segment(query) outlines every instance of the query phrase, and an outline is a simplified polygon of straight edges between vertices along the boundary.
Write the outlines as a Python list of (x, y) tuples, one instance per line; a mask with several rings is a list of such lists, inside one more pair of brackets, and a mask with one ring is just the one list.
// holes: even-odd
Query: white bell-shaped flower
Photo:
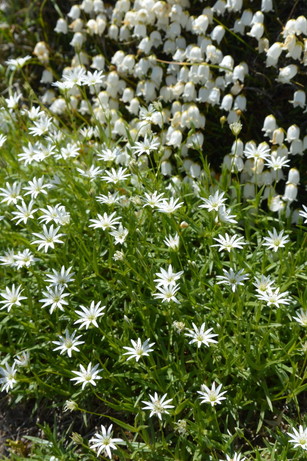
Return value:
[(246, 110), (246, 106), (247, 102), (246, 97), (243, 95), (239, 95), (235, 98), (234, 105), (234, 110), (239, 110), (244, 111)]
[(262, 0), (261, 3), (261, 11), (264, 12), (268, 12), (273, 11), (273, 1), (271, 0)]
[(289, 127), (287, 131), (287, 136), (286, 140), (289, 142), (299, 139), (300, 133), (300, 128), (295, 124)]
[(78, 19), (80, 17), (81, 11), (79, 6), (77, 5), (73, 5), (70, 10), (68, 14), (68, 18), (69, 17), (73, 20)]
[(268, 202), (268, 206), (270, 210), (270, 211), (277, 212), (282, 210), (285, 208), (285, 204), (283, 201), (281, 196), (280, 195), (276, 195), (276, 196), (269, 197)]
[(278, 82), (285, 83), (289, 83), (292, 78), (297, 74), (298, 69), (296, 65), (291, 64), (283, 68), (280, 68), (278, 78), (276, 79)]
[(289, 152), (293, 155), (304, 155), (303, 141), (300, 139), (295, 139), (297, 140), (293, 140), (291, 143)]
[(245, 26), (241, 20), (237, 19), (235, 21), (232, 29), (234, 33), (244, 35), (245, 31)]
[(241, 11), (243, 4), (243, 0), (227, 0), (226, 8), (230, 11), (236, 12)]
[(119, 29), (117, 25), (113, 24), (111, 24), (108, 30), (108, 37), (112, 40), (117, 41), (119, 33)]
[(264, 131), (266, 136), (272, 135), (273, 131), (277, 128), (277, 124), (276, 119), (273, 114), (266, 116), (264, 122), (263, 126), (262, 131)]
[(297, 35), (301, 35), (302, 34), (306, 36), (307, 36), (307, 21), (306, 17), (302, 15), (303, 16), (299, 16), (295, 21), (295, 32)]
[(220, 108), (228, 112), (231, 110), (233, 102), (233, 96), (230, 94), (228, 94), (224, 96), (221, 103)]
[(291, 202), (295, 201), (298, 193), (298, 189), (296, 184), (294, 184), (288, 183), (287, 185), (286, 183), (285, 191), (283, 196), (283, 200), (288, 201), (286, 202)]
[(56, 26), (54, 30), (55, 32), (60, 33), (66, 34), (68, 32), (68, 28), (66, 20), (62, 18), (59, 18), (57, 22)]
[(283, 44), (279, 42), (275, 42), (267, 51), (266, 53), (267, 57), (266, 62), (266, 67), (275, 66), (276, 66), (279, 58), (282, 52), (283, 48)]
[(233, 72), (232, 80), (234, 81), (238, 80), (242, 82), (244, 82), (245, 76), (246, 75), (248, 74), (248, 67), (246, 63), (244, 62), (243, 62), (238, 65), (234, 67)]
[(177, 130), (172, 127), (169, 127), (166, 137), (167, 145), (171, 145), (175, 147), (180, 147), (182, 140), (182, 134), (180, 130)]
[(248, 35), (257, 39), (258, 40), (261, 38), (264, 32), (264, 26), (263, 24), (259, 22), (254, 24), (251, 29), (247, 34)]
[(222, 60), (219, 64), (220, 68), (220, 72), (224, 72), (228, 70), (231, 71), (233, 70), (234, 64), (234, 60), (232, 56), (230, 55), (225, 55)]
[(226, 9), (226, 0), (217, 0), (215, 4), (213, 5), (212, 10), (215, 13), (219, 16), (224, 14), (224, 13)]
[(192, 20), (192, 30), (195, 34), (200, 35), (205, 35), (208, 27), (209, 25), (209, 19), (207, 15), (203, 15), (203, 14), (197, 17)]
[(209, 93), (208, 100), (207, 100), (210, 104), (214, 106), (215, 105), (219, 104), (220, 100), (220, 89), (215, 87), (211, 89)]
[(163, 161), (161, 164), (161, 171), (162, 175), (166, 176), (170, 176), (172, 173), (172, 167), (171, 163), (167, 161)]
[(213, 40), (215, 41), (219, 44), (223, 38), (225, 34), (225, 29), (223, 26), (219, 25), (212, 30), (212, 31), (210, 35), (212, 39)]
[(244, 26), (251, 26), (253, 15), (252, 11), (249, 9), (247, 9), (243, 11), (242, 15), (240, 20)]
[(279, 144), (277, 145), (282, 145), (284, 141), (284, 134), (285, 134), (283, 129), (282, 128), (278, 128), (273, 131), (272, 139), (271, 141), (273, 145)]
[(258, 10), (258, 11), (255, 12), (252, 19), (251, 24), (253, 25), (257, 23), (262, 23), (263, 25), (264, 20), (264, 16), (263, 12), (262, 12)]
[(288, 175), (288, 179), (286, 184), (291, 184), (298, 185), (300, 180), (300, 174), (298, 170), (299, 169), (293, 168), (292, 167), (289, 171)]
[(185, 102), (186, 101), (195, 101), (196, 99), (196, 91), (195, 86), (193, 82), (187, 82), (184, 88), (184, 91), (182, 96)]

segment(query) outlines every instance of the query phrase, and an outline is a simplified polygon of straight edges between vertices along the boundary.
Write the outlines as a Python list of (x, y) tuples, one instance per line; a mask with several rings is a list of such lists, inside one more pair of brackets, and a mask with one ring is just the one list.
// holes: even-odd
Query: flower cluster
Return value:
[[(147, 166), (149, 156), (159, 156), (161, 170), (164, 175), (171, 175), (173, 171), (172, 153), (180, 149), (183, 172), (187, 181), (192, 182), (203, 174), (201, 165), (190, 157), (190, 150), (203, 148), (207, 109), (218, 109), (230, 126), (240, 125), (240, 117), (248, 108), (247, 80), (254, 78), (252, 65), (222, 51), (230, 31), (241, 41), (247, 40), (263, 60), (269, 72), (276, 68), (275, 79), (278, 85), (291, 85), (295, 90), (289, 104), (301, 111), (306, 110), (306, 95), (300, 83), (294, 85), (293, 80), (306, 64), (306, 18), (301, 15), (288, 21), (281, 32), (281, 41), (273, 42), (265, 25), (274, 11), (272, 1), (263, 1), (260, 10), (256, 11), (253, 2), (244, 10), (242, 1), (217, 1), (211, 6), (199, 8), (198, 15), (191, 15), (188, 2), (170, 3), (153, 2), (145, 0), (130, 2), (118, 0), (112, 9), (106, 8), (103, 1), (88, 1), (72, 6), (66, 18), (61, 16), (56, 25), (54, 32), (71, 36), (70, 44), (75, 53), (70, 66), (63, 70), (62, 78), (55, 82), (50, 67), (48, 47), (40, 41), (33, 51), (45, 67), (41, 83), (51, 84), (62, 94), (58, 97), (54, 90), (48, 89), (42, 99), (54, 114), (62, 114), (73, 110), (90, 119), (90, 125), (81, 132), (87, 140), (99, 135), (99, 124), (105, 127), (110, 124), (110, 136), (128, 140), (129, 148), (111, 155), (111, 160), (125, 164), (134, 161), (143, 167)], [(307, 144), (307, 137), (300, 138), (300, 127), (294, 123), (287, 127), (279, 127), (273, 113), (263, 117), (263, 133), (269, 139), (271, 146), (265, 142), (258, 144), (253, 140), (242, 141), (237, 135), (230, 152), (224, 158), (224, 164), (230, 171), (241, 172), (240, 179), (243, 184), (245, 198), (254, 197), (259, 188), (263, 188), (263, 199), (269, 199), (270, 209), (274, 211), (288, 210), (292, 202), (296, 200), (300, 178), (296, 168), (290, 169), (283, 196), (276, 193), (275, 183), (285, 179), (283, 169), (288, 168), (293, 156), (302, 156)], [(57, 158), (76, 158), (80, 151), (79, 143), (68, 143), (59, 149), (49, 138), (48, 144), (39, 142), (31, 143), (19, 157), (26, 162), (40, 161), (47, 155), (53, 155)], [(28, 130), (35, 138), (55, 131), (57, 121), (34, 107), (26, 112), (34, 123)], [(111, 42), (118, 41), (122, 48), (109, 55), (101, 53), (91, 57), (87, 51), (95, 36)], [(29, 56), (7, 61), (8, 68), (14, 72), (28, 63)], [(93, 180), (101, 172), (99, 167), (91, 165), (87, 170), (79, 169), (79, 173)], [(17, 106), (22, 94), (16, 94), (7, 99), (7, 105), (12, 113)], [(121, 173), (106, 171), (106, 180), (116, 181), (124, 179)], [(123, 109), (131, 115), (130, 120), (122, 118)], [(161, 52), (168, 60), (156, 58)], [(133, 40), (134, 48), (125, 45)], [(227, 26), (222, 24), (224, 18)]]

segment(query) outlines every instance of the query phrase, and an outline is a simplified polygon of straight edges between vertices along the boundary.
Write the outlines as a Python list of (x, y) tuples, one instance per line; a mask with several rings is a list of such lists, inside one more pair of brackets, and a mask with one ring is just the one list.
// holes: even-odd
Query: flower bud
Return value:
[(222, 127), (223, 127), (227, 120), (226, 116), (222, 116), (221, 118), (220, 116), (220, 123)]
[(71, 436), (72, 441), (76, 444), (81, 445), (83, 444), (83, 440), (82, 436), (78, 433), (77, 432), (73, 432)]

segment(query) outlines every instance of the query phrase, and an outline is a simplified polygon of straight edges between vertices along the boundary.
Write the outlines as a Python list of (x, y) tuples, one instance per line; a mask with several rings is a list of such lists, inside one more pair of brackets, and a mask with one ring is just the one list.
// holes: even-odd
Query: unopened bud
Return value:
[(226, 116), (222, 116), (221, 118), (220, 116), (220, 121), (222, 128), (227, 120)]
[(79, 445), (83, 444), (83, 440), (82, 436), (78, 433), (77, 432), (73, 432), (71, 436), (71, 438), (75, 444), (79, 444)]

